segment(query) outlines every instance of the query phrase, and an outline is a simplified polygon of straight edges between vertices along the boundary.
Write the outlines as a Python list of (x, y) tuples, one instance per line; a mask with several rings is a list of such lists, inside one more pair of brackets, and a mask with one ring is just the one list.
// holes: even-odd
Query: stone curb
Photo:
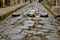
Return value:
[(41, 4), (52, 14), (55, 18), (56, 14), (49, 6), (50, 5), (45, 4), (47, 3), (41, 2)]
[(22, 8), (28, 4), (28, 2), (25, 3), (21, 5), (15, 9), (7, 12), (5, 13), (1, 16), (0, 17), (0, 21), (4, 20), (7, 16), (11, 15), (12, 13)]

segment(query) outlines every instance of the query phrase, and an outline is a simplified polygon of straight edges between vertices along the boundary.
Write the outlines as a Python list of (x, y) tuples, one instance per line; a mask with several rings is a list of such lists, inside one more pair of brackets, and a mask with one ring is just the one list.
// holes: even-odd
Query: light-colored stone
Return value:
[(37, 32), (33, 31), (24, 30), (25, 33), (31, 34), (35, 34)]
[(45, 33), (43, 32), (36, 32), (34, 35), (38, 36), (45, 35)]
[(24, 25), (29, 26), (33, 26), (34, 25), (34, 21), (26, 21), (25, 20)]
[(58, 40), (58, 38), (53, 36), (46, 36), (46, 39), (49, 40)]
[(57, 34), (58, 33), (48, 33), (50, 34), (44, 37), (48, 40), (60, 40), (60, 39), (57, 38), (59, 38)]
[(11, 28), (15, 28), (14, 27), (13, 25), (8, 25), (4, 27), (7, 29)]
[(43, 16), (48, 15), (48, 13), (41, 13), (39, 14)]
[(32, 37), (27, 37), (26, 40), (42, 40), (41, 37), (37, 36), (30, 36)]
[(45, 21), (38, 21), (41, 23), (45, 24), (49, 24), (48, 20), (47, 22)]
[(2, 37), (3, 36), (0, 36), (0, 40)]
[(8, 25), (15, 23), (19, 17), (14, 17), (16, 18), (11, 17), (7, 19), (6, 18), (5, 23)]
[(3, 26), (0, 26), (0, 28), (3, 28)]
[(43, 28), (45, 29), (52, 30), (56, 30), (55, 26), (45, 24)]
[(21, 32), (22, 30), (23, 29), (18, 29), (14, 28), (16, 29), (11, 28), (13, 29), (8, 29), (4, 31), (4, 34), (7, 35), (17, 34)]
[(35, 27), (39, 28), (43, 28), (43, 26), (42, 25), (38, 25)]
[(11, 40), (24, 40), (25, 37), (21, 35), (15, 35), (11, 37)]
[(29, 27), (27, 26), (18, 26), (15, 28), (22, 29), (29, 29)]
[(30, 28), (30, 31), (34, 31), (37, 32), (41, 30), (38, 28)]
[(49, 30), (45, 30), (43, 29), (39, 31), (43, 32), (47, 33), (51, 31)]
[(36, 16), (36, 18), (40, 18), (40, 16)]
[(3, 40), (7, 40), (5, 39), (0, 39)]

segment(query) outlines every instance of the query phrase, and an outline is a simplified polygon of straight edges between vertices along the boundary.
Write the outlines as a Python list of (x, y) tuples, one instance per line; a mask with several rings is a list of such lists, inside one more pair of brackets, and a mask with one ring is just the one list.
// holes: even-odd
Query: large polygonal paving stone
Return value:
[(39, 36), (30, 36), (25, 39), (27, 40), (43, 40), (45, 39)]
[(29, 26), (33, 26), (34, 25), (34, 21), (26, 21), (25, 20), (24, 25)]
[(0, 26), (0, 29), (4, 27), (5, 26)]
[(2, 33), (6, 35), (16, 34), (20, 33), (22, 30), (23, 29), (19, 29), (15, 28), (16, 29), (11, 28), (13, 29), (7, 29)]
[(30, 34), (35, 34), (37, 32), (34, 31), (24, 30), (25, 33)]
[(12, 17), (10, 18), (6, 20), (5, 19), (5, 24), (9, 25), (12, 24), (17, 21), (18, 17), (14, 18)]
[(52, 30), (56, 30), (56, 27), (52, 25), (49, 25), (45, 24), (43, 28), (45, 29)]
[(15, 36), (11, 36), (10, 39), (13, 40), (24, 40), (25, 36), (21, 35), (13, 35)]
[(39, 23), (46, 24), (51, 24), (47, 21), (39, 21)]
[(50, 33), (46, 36), (44, 37), (48, 40), (59, 40), (59, 38), (57, 34), (58, 33)]
[(43, 26), (41, 25), (37, 25), (36, 28), (43, 28)]
[(6, 28), (4, 29), (14, 28), (16, 26), (12, 25), (8, 25), (4, 26)]
[(15, 28), (22, 29), (29, 29), (29, 27), (24, 25), (22, 26), (18, 26)]
[(30, 31), (35, 31), (36, 32), (40, 31), (40, 29), (36, 28), (30, 28)]

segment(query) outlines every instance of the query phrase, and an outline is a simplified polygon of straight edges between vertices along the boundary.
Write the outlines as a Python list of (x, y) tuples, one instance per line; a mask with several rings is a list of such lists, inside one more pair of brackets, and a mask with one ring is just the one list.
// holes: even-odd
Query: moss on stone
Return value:
[(56, 13), (52, 10), (50, 6), (43, 2), (42, 1), (42, 5), (54, 16), (56, 16)]
[(0, 21), (3, 20), (14, 12), (22, 8), (28, 4), (28, 3), (29, 2), (25, 3), (21, 5), (19, 5), (21, 6), (17, 8), (8, 12), (1, 16), (0, 17)]

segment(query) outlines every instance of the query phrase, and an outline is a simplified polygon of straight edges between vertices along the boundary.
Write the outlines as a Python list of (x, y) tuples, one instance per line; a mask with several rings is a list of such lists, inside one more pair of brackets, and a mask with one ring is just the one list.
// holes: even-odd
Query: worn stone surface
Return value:
[[(32, 3), (30, 4), (29, 4), (25, 7), (15, 12), (16, 13), (20, 14), (22, 16), (16, 17), (12, 17), (10, 14), (10, 16), (6, 18), (7, 19), (2, 22), (1, 20), (0, 27), (0, 40), (60, 40), (60, 34), (58, 33), (60, 33), (59, 29), (60, 29), (56, 24), (55, 26), (55, 21), (54, 17), (52, 21), (51, 14), (40, 4), (42, 3)], [(45, 18), (46, 17), (40, 17), (40, 14), (41, 12), (43, 16), (43, 13), (48, 13), (49, 16)], [(31, 13), (32, 16), (33, 14), (34, 13), (35, 17), (29, 17), (25, 15), (28, 14)], [(31, 12), (32, 10), (33, 12)], [(2, 24), (3, 24), (3, 25), (2, 26)]]
[(23, 29), (18, 29), (14, 28), (16, 29), (6, 29), (4, 32), (4, 34), (8, 35), (11, 34), (9, 35), (13, 34), (16, 34), (21, 32), (22, 30)]
[(18, 26), (15, 28), (22, 29), (29, 29), (29, 27), (27, 26)]
[(11, 40), (24, 40), (25, 37), (21, 35), (15, 35), (11, 37)]

